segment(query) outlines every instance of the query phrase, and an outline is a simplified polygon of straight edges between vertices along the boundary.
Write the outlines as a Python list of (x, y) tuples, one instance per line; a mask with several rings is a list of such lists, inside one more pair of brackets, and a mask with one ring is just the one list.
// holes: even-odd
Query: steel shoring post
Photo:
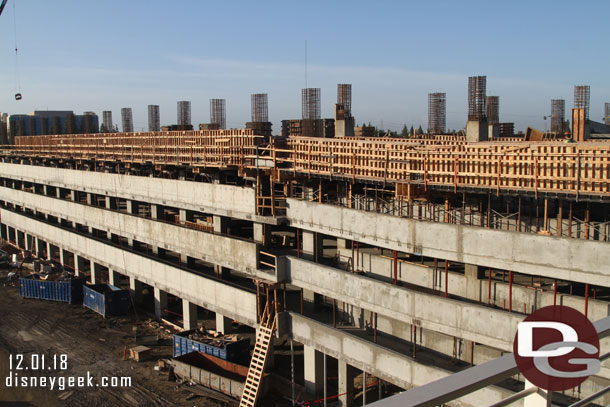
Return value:
[(328, 383), (327, 376), (327, 357), (326, 353), (324, 353), (323, 360), (323, 376), (324, 384), (323, 382), (324, 402), (324, 407), (327, 407), (327, 381)]
[(509, 276), (509, 312), (512, 312), (512, 294), (513, 276), (513, 272), (511, 269)]
[(589, 292), (589, 285), (587, 282), (585, 285), (585, 308), (584, 313), (585, 317), (588, 317), (588, 310)]
[(554, 280), (554, 305), (556, 305), (557, 295), (557, 280)]

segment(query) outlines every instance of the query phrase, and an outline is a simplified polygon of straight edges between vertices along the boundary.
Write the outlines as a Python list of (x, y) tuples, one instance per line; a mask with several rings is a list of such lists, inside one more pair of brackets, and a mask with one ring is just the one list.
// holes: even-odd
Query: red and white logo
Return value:
[(564, 306), (547, 306), (536, 311), (519, 324), (518, 329), (514, 342), (514, 357), (519, 369), (526, 379), (535, 385), (543, 389), (553, 391), (561, 391), (573, 388), (585, 381), (588, 377), (600, 371), (599, 351), (600, 347), (598, 334), (592, 323), (585, 316), (575, 309)]

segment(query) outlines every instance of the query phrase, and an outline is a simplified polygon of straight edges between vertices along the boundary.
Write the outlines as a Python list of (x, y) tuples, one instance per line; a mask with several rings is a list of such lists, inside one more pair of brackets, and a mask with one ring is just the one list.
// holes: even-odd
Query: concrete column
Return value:
[(117, 207), (116, 202), (116, 198), (107, 196), (105, 198), (106, 203), (105, 204), (106, 208), (109, 209), (115, 210)]
[(91, 193), (86, 193), (86, 199), (87, 205), (94, 205), (93, 198), (93, 194)]
[(214, 232), (219, 233), (227, 233), (228, 225), (228, 218), (222, 216), (214, 215), (213, 218), (213, 222)]
[(263, 243), (265, 245), (269, 244), (270, 241), (271, 229), (270, 225), (266, 225), (261, 223), (253, 223), (253, 240), (257, 242)]
[(56, 187), (56, 197), (61, 199), (62, 195), (61, 197), (61, 189), (60, 187)]
[(347, 241), (346, 239), (338, 238), (337, 239), (337, 249), (347, 249)]
[(109, 278), (109, 284), (115, 286), (116, 286), (119, 284), (120, 280), (120, 275), (117, 271), (110, 269), (108, 270)]
[(134, 301), (134, 302), (138, 302), (141, 296), (142, 288), (142, 283), (133, 277), (129, 277), (130, 279), (130, 293)]
[[(533, 392), (535, 393), (529, 395), (525, 397), (523, 407), (552, 407), (552, 393), (542, 394), (538, 392)], [(525, 390), (534, 386), (533, 384), (526, 380), (525, 381)]]
[(92, 262), (90, 269), (90, 281), (92, 284), (96, 284), (97, 280), (101, 274), (100, 265), (94, 262)]
[[(466, 297), (473, 300), (478, 301), (482, 301), (482, 277), (484, 276), (484, 272), (483, 268), (478, 266), (474, 265), (465, 264), (466, 291)], [(451, 292), (451, 288), (449, 285), (449, 292)]]
[(75, 202), (77, 201), (77, 191), (73, 190), (71, 190), (70, 193), (70, 199)]
[(309, 313), (319, 311), (322, 303), (322, 296), (314, 291), (303, 289), (303, 298), (305, 311)]
[(167, 292), (163, 291), (157, 287), (154, 287), (154, 302), (155, 314), (158, 319), (162, 318), (164, 310), (167, 308)]
[(304, 345), (304, 379), (306, 391), (316, 396), (320, 396), (322, 394), (325, 377), (324, 376), (323, 365), (324, 354), (307, 345)]
[(302, 232), (303, 258), (311, 261), (319, 260), (321, 256), (321, 250), (320, 237), (314, 232), (304, 231)]
[[(43, 194), (46, 196), (48, 196), (50, 191), (50, 187), (47, 185), (43, 185)], [(15, 184), (13, 182), (13, 188), (15, 188)]]
[(33, 246), (33, 244), (32, 244), (35, 239), (33, 236), (29, 235), (26, 232), (25, 237), (25, 249), (28, 251), (32, 252)]
[(197, 308), (196, 304), (194, 304), (185, 299), (182, 299), (183, 305), (183, 326), (184, 330), (189, 330), (197, 328), (197, 320), (198, 322), (197, 313)]
[(74, 266), (75, 276), (79, 276), (81, 273), (84, 267), (84, 259), (80, 256), (75, 253), (74, 256)]
[(44, 249), (46, 253), (46, 258), (47, 260), (51, 260), (51, 246), (48, 242), (44, 242), (44, 245), (45, 249)]
[(134, 210), (137, 208), (137, 204), (133, 204), (135, 203), (131, 200), (126, 200), (126, 210), (128, 214), (134, 214)]
[(60, 247), (59, 248), (59, 260), (61, 265), (64, 265), (65, 263), (65, 258), (64, 249)]
[(218, 313), (216, 313), (216, 331), (224, 334), (228, 334), (231, 332), (232, 324), (232, 319), (224, 316)]
[(356, 369), (340, 358), (338, 361), (338, 393), (343, 395), (339, 396), (339, 405), (342, 407), (349, 407), (353, 406), (354, 400), (354, 380), (357, 373), (357, 369)]
[(154, 219), (158, 219), (162, 218), (163, 210), (162, 206), (154, 204), (152, 204), (150, 205), (151, 209), (151, 218)]

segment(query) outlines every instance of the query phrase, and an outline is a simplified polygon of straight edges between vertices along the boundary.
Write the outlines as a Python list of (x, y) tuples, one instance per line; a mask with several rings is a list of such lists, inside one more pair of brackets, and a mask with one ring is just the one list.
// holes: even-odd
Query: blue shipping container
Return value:
[(120, 289), (109, 284), (96, 284), (94, 285), (85, 285), (83, 288), (83, 305), (104, 316), (110, 316), (125, 315), (129, 312), (130, 302), (129, 291), (124, 289)]
[(48, 281), (36, 279), (36, 276), (20, 277), (20, 295), (25, 298), (30, 298), (57, 301), (66, 302), (74, 304), (80, 304), (83, 299), (83, 291), (84, 279), (80, 278), (74, 278), (62, 281)]
[(246, 338), (235, 341), (227, 342), (222, 346), (215, 346), (187, 338), (197, 330), (195, 330), (186, 331), (173, 335), (174, 342), (173, 357), (177, 357), (192, 352), (200, 352), (211, 355), (230, 362), (241, 363), (249, 363), (250, 351), (250, 339)]

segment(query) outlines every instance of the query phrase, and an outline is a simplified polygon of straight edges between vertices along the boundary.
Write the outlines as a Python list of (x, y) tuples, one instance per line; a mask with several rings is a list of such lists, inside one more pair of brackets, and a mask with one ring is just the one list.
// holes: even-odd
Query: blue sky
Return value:
[[(468, 75), (487, 75), (487, 95), (500, 95), (500, 121), (513, 121), (520, 130), (530, 125), (544, 130), (543, 116), (550, 113), (550, 98), (566, 98), (566, 117), (573, 103), (573, 84), (591, 84), (591, 118), (600, 121), (604, 102), (610, 101), (610, 57), (608, 52), (610, 1), (460, 1), (186, 1), (122, 0), (88, 1), (10, 0), (0, 20), (0, 112), (23, 113), (39, 109), (86, 111), (112, 110), (115, 123), (119, 121), (121, 107), (133, 107), (136, 130), (147, 127), (146, 105), (160, 104), (162, 125), (176, 123), (176, 101), (191, 100), (193, 123), (209, 122), (209, 98), (227, 98), (227, 126), (239, 128), (250, 119), (250, 93), (269, 93), (269, 115), (278, 132), (280, 119), (300, 118), (300, 89), (305, 86), (304, 43), (308, 43), (308, 86), (322, 88), (322, 115), (332, 118), (337, 83), (353, 83), (353, 110), (357, 123), (368, 122), (398, 130), (405, 124), (427, 126), (427, 93), (438, 91), (447, 92), (447, 127), (462, 128), (466, 121)], [(15, 75), (13, 1), (15, 2), (20, 84), (24, 99), (17, 103), (13, 97), (17, 85)]]

